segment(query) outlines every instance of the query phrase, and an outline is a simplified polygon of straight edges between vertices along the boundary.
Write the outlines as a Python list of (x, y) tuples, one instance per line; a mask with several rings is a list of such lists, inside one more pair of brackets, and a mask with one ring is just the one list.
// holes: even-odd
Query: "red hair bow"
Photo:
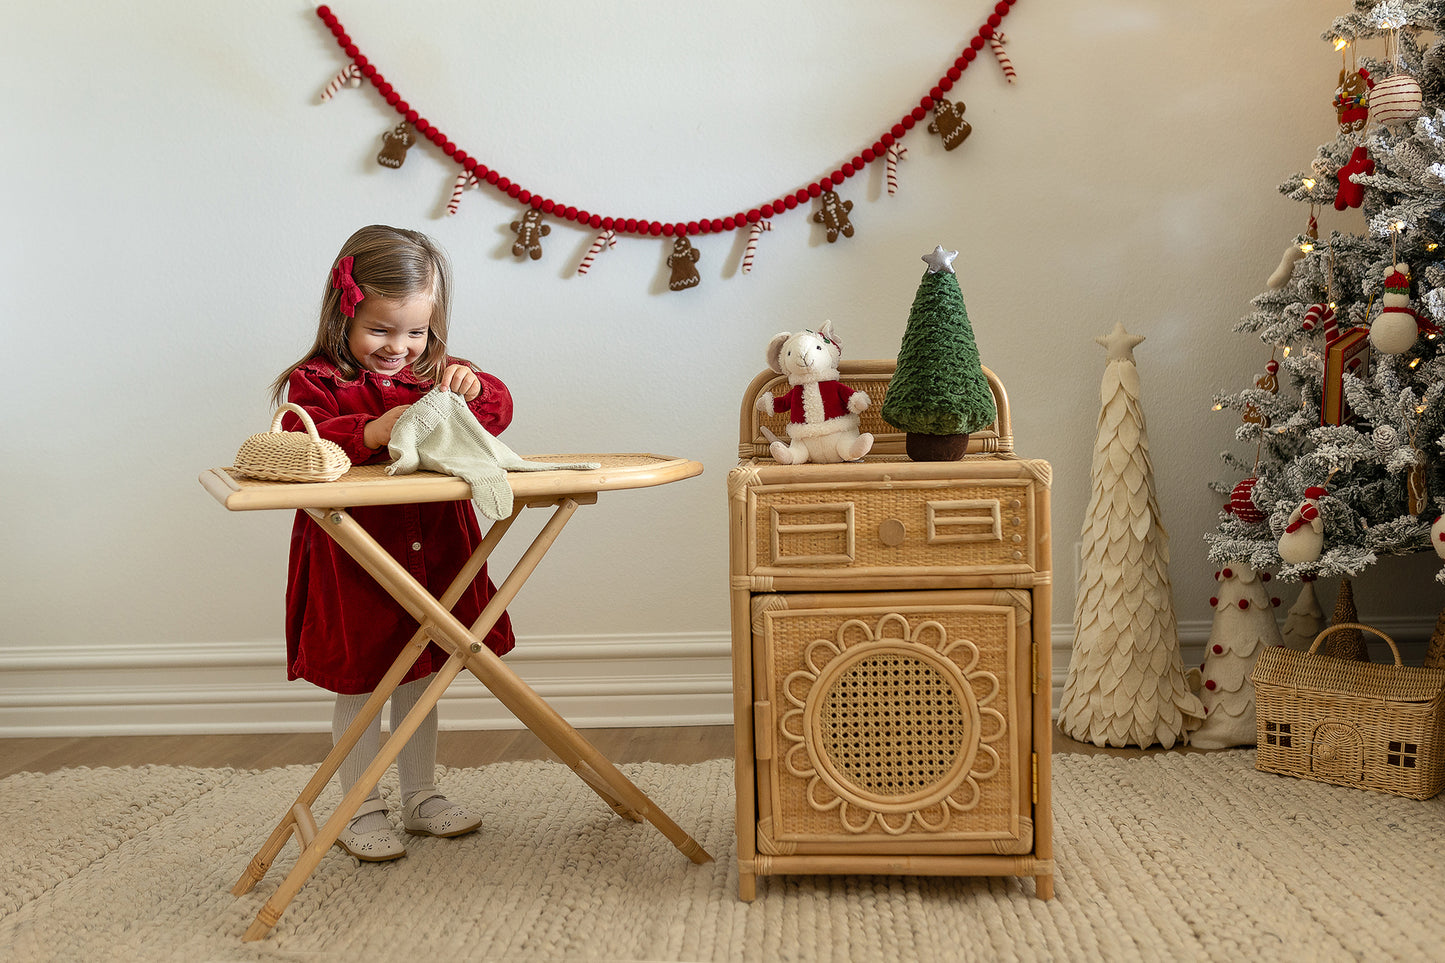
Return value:
[(364, 299), (364, 295), (352, 276), (353, 256), (346, 256), (339, 260), (331, 272), (331, 286), (341, 292), (340, 310), (345, 317), (354, 318), (356, 305)]

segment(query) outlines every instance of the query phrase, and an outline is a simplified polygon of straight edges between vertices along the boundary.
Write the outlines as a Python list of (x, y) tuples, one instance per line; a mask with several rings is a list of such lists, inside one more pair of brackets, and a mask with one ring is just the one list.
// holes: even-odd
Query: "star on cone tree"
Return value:
[(1060, 727), (1070, 738), (1100, 746), (1171, 747), (1202, 721), (1203, 705), (1189, 690), (1182, 665), (1168, 569), (1168, 537), (1160, 519), (1140, 394), (1140, 381), (1131, 349), (1143, 340), (1117, 324), (1111, 334), (1095, 340), (1109, 351), (1101, 386), (1101, 406), (1092, 469), (1092, 494), (1083, 529), (1083, 560), (1075, 612), (1076, 637), (1060, 708)]
[(918, 287), (892, 377), (880, 413), (886, 422), (904, 432), (907, 454), (915, 461), (955, 460), (963, 456), (968, 434), (992, 424), (998, 418), (993, 395), (982, 369), (979, 353), (952, 261), (957, 254), (938, 246), (933, 253), (922, 258), (929, 266)]

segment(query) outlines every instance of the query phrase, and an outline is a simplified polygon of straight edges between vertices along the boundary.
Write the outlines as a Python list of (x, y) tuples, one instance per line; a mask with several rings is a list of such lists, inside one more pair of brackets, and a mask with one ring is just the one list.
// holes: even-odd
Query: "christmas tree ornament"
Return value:
[(1430, 531), (1430, 542), (1438, 556), (1445, 560), (1445, 514), (1436, 518), (1432, 524)]
[(1321, 555), (1323, 544), (1323, 519), (1319, 510), (1319, 501), (1328, 494), (1324, 488), (1312, 485), (1304, 492), (1304, 500), (1290, 515), (1284, 532), (1279, 539), (1278, 548), (1281, 559), (1288, 564), (1303, 564), (1317, 561)]
[(700, 253), (690, 242), (686, 236), (675, 236), (673, 242), (673, 252), (666, 258), (666, 263), (671, 272), (668, 289), (675, 291), (685, 290), (697, 286), (700, 282), (700, 274), (695, 266), (700, 257)]
[(1336, 210), (1343, 211), (1347, 209), (1360, 207), (1363, 202), (1365, 189), (1363, 185), (1356, 183), (1353, 179), (1355, 175), (1373, 175), (1376, 164), (1368, 155), (1366, 148), (1362, 145), (1354, 147), (1349, 161), (1338, 170), (1336, 174), (1338, 185), (1334, 206)]
[(1328, 303), (1316, 303), (1307, 310), (1301, 322), (1301, 327), (1305, 332), (1314, 331), (1317, 327), (1334, 326), (1336, 320), (1334, 310)]
[(519, 220), (511, 222), (510, 228), (517, 236), (511, 250), (513, 255), (520, 258), (526, 256), (534, 260), (541, 259), (543, 252), (540, 238), (550, 235), (551, 227), (542, 222), (543, 212), (535, 208), (526, 209)]
[(1267, 646), (1284, 644), (1261, 574), (1248, 564), (1232, 560), (1218, 575), (1217, 595), (1211, 602), (1214, 614), (1203, 663), (1198, 672), (1198, 694), (1205, 711), (1204, 722), (1189, 736), (1189, 745), (1205, 750), (1256, 744), (1254, 691), (1250, 675), (1259, 656)]
[(577, 273), (580, 276), (588, 273), (598, 254), (605, 249), (615, 249), (617, 242), (615, 231), (609, 230), (604, 230), (599, 232), (578, 266)]
[(1308, 223), (1304, 241), (1290, 244), (1285, 250), (1279, 264), (1267, 280), (1267, 287), (1274, 289), (1282, 288), (1289, 280), (1292, 275), (1294, 266), (1309, 251), (1313, 249), (1314, 244), (1318, 239), (1318, 222), (1312, 208)]
[(1342, 331), (1336, 326), (1332, 315), (1325, 330), (1326, 343), (1320, 417), (1320, 425), (1345, 425), (1356, 417), (1349, 406), (1345, 395), (1344, 380), (1348, 375), (1362, 380), (1368, 376), (1370, 361), (1370, 348), (1368, 331), (1363, 328), (1354, 328)]
[(1369, 340), (1374, 349), (1389, 355), (1401, 354), (1413, 347), (1418, 337), (1419, 327), (1418, 316), (1410, 307), (1410, 270), (1408, 264), (1396, 263), (1389, 268), (1384, 282), (1383, 305), (1381, 313), (1371, 324), (1369, 330)]
[(944, 250), (941, 245), (923, 259), (929, 267), (920, 281), (897, 357), (896, 368), (880, 411), (882, 419), (905, 433), (905, 451), (914, 461), (951, 461), (964, 457), (969, 434), (996, 422), (997, 412), (993, 395), (983, 370), (961, 290), (952, 263), (958, 252)]
[(836, 192), (830, 190), (820, 193), (820, 209), (813, 214), (813, 220), (825, 228), (826, 238), (829, 243), (836, 242), (839, 236), (850, 237), (854, 236), (854, 227), (848, 216), (854, 206), (852, 200), (842, 200)]
[(405, 161), (407, 151), (416, 141), (415, 133), (408, 123), (402, 122), (382, 135), (383, 146), (377, 157), (377, 162), (382, 166), (393, 169), (399, 169)]
[(1305, 576), (1302, 580), (1301, 588), (1295, 602), (1288, 611), (1282, 629), (1283, 644), (1289, 648), (1302, 651), (1308, 650), (1314, 639), (1325, 626), (1324, 615), (1315, 590), (1315, 576)]
[(1101, 409), (1091, 472), (1091, 497), (1082, 531), (1083, 554), (1075, 611), (1075, 643), (1059, 711), (1060, 729), (1072, 738), (1100, 746), (1175, 746), (1204, 719), (1203, 706), (1188, 686), (1181, 659), (1168, 570), (1168, 536), (1162, 524), (1139, 389), (1140, 384), (1132, 350), (1144, 338), (1128, 334), (1119, 323), (1111, 335), (1097, 340), (1109, 350), (1101, 391)]
[(1423, 95), (1420, 83), (1407, 73), (1400, 72), (1380, 81), (1375, 82), (1368, 98), (1368, 114), (1370, 122), (1381, 125), (1399, 124), (1410, 121), (1421, 114), (1423, 107)]
[(928, 126), (927, 132), (940, 135), (946, 150), (950, 151), (961, 145), (971, 133), (972, 127), (964, 118), (965, 104), (961, 101), (954, 103), (942, 98), (934, 100), (933, 110), (935, 118)]
[(1399, 448), (1399, 433), (1392, 425), (1379, 425), (1371, 431), (1371, 441), (1382, 461), (1386, 459)]
[(768, 220), (760, 220), (751, 225), (741, 266), (742, 274), (751, 274), (761, 234), (772, 230), (772, 222)]
[(1252, 498), (1253, 489), (1259, 480), (1257, 476), (1251, 476), (1239, 482), (1232, 490), (1226, 511), (1245, 523), (1254, 524), (1264, 521), (1266, 516), (1255, 504)]
[(1412, 515), (1419, 515), (1426, 511), (1429, 505), (1428, 483), (1425, 465), (1426, 461), (1424, 454), (1417, 449), (1411, 449), (1416, 461), (1408, 470), (1406, 479), (1408, 512)]
[(996, 31), (989, 38), (989, 45), (999, 63), (1008, 84), (1014, 84), (1016, 80), (1016, 73), (1013, 65), (1005, 50), (1005, 45), (1008, 41), (1007, 35)]
[(344, 85), (353, 88), (359, 87), (362, 76), (361, 69), (352, 63), (347, 65), (334, 77), (328, 83), (322, 91), (319, 97), (319, 102), (324, 104), (331, 100), (340, 90)]
[(1352, 71), (1342, 68), (1333, 101), (1337, 114), (1337, 122), (1341, 133), (1354, 133), (1364, 129), (1368, 121), (1371, 80), (1369, 72), (1362, 68)]

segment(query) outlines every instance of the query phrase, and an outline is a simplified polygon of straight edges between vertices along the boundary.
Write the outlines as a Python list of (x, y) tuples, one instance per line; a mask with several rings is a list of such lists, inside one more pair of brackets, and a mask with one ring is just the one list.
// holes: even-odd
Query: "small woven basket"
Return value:
[[(341, 447), (332, 441), (320, 438), (312, 418), (300, 406), (286, 402), (278, 408), (268, 432), (253, 434), (243, 442), (237, 454), (233, 468), (238, 473), (257, 479), (302, 482), (334, 481), (351, 468), (351, 462)], [(288, 411), (297, 414), (305, 427), (305, 432), (280, 431), (283, 415)]]
[[(1445, 788), (1445, 670), (1403, 665), (1397, 646), (1388, 635), (1367, 625), (1349, 622), (1331, 626), (1317, 635), (1307, 653), (1274, 646), (1263, 651), (1250, 677), (1254, 683), (1257, 719), (1256, 769), (1328, 783), (1365, 788), (1420, 799), (1428, 799)], [(1394, 665), (1373, 664), (1315, 654), (1330, 633), (1348, 629), (1368, 631), (1386, 641), (1394, 655)]]

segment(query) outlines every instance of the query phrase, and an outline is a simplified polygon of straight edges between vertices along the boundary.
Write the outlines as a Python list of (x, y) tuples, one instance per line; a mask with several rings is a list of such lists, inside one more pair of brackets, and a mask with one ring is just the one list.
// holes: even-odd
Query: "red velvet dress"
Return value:
[[(371, 693), (417, 628), (417, 622), (304, 512), (298, 512), (293, 526), (286, 597), (286, 626), (289, 679), (301, 678), (339, 694)], [(362, 441), (366, 424), (392, 407), (414, 403), (433, 386), (417, 379), (409, 367), (393, 377), (364, 370), (356, 380), (344, 381), (330, 362), (317, 358), (297, 369), (289, 378), (288, 399), (310, 413), (321, 436), (340, 445), (354, 464), (389, 461), (388, 449), (369, 450)], [(471, 501), (353, 507), (349, 513), (434, 596), (440, 596), (483, 538)], [(492, 376), (478, 371), (483, 389), (469, 406), (482, 426), (496, 436), (510, 424), (514, 410), (507, 386)], [(484, 569), (452, 610), (464, 625), (471, 626), (496, 590)], [(444, 652), (432, 643), (426, 649), (402, 681), (409, 682), (434, 672), (446, 661)], [(483, 640), (499, 656), (511, 650), (515, 639), (506, 613)], [(303, 430), (298, 417), (288, 413), (282, 427), (288, 430)]]

